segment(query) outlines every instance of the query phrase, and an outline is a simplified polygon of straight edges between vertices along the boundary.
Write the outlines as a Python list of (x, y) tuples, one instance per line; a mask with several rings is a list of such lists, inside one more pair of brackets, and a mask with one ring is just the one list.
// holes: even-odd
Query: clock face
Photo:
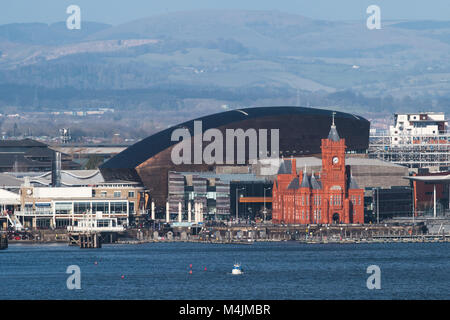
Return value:
[(333, 157), (332, 162), (333, 160), (333, 164), (337, 164), (339, 162), (339, 158), (337, 157)]

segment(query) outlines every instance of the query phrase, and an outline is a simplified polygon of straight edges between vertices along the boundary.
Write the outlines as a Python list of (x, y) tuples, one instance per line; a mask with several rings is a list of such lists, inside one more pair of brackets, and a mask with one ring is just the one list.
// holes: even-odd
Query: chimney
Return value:
[(52, 184), (51, 182), (52, 187), (60, 187), (61, 185), (61, 153), (56, 151), (54, 153), (54, 158), (52, 162), (52, 170), (51, 174)]
[(292, 169), (291, 173), (295, 175), (297, 174), (296, 167), (296, 160), (297, 159), (293, 158), (291, 160), (291, 168), (292, 166), (291, 171)]

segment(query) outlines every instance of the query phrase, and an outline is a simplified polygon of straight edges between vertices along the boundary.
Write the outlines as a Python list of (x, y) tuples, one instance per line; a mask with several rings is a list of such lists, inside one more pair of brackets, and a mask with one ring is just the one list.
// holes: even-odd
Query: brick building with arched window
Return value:
[(272, 219), (273, 223), (297, 224), (323, 224), (342, 223), (347, 224), (351, 223), (360, 224), (364, 223), (364, 189), (360, 189), (351, 174), (350, 167), (345, 165), (345, 140), (339, 137), (333, 118), (333, 122), (327, 139), (321, 139), (322, 163), (322, 171), (308, 175), (306, 168), (297, 175), (295, 159), (283, 160), (278, 171), (277, 177), (274, 182), (272, 194), (273, 198)]

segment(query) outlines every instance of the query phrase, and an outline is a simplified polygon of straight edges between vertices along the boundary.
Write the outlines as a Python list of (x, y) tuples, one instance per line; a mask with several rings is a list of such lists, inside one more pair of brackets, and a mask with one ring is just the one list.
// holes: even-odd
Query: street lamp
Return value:
[(379, 187), (376, 188), (377, 194), (377, 207), (376, 205), (377, 209), (377, 224), (381, 223), (379, 221), (379, 189), (380, 191)]
[(263, 222), (267, 221), (266, 220), (266, 211), (267, 213), (266, 204), (266, 190), (271, 190), (271, 187), (267, 187), (267, 189), (265, 186), (264, 191), (264, 206), (263, 210), (264, 216)]
[(245, 188), (236, 188), (236, 224), (238, 220), (238, 191), (241, 190), (245, 190)]

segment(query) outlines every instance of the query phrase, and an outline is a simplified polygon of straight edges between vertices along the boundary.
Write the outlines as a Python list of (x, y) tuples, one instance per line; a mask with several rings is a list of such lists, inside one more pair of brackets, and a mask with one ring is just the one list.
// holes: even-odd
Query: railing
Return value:
[(67, 230), (70, 232), (121, 232), (125, 230), (124, 226), (120, 225), (116, 225), (118, 226), (99, 227), (95, 226), (67, 226)]
[(53, 212), (51, 211), (15, 211), (14, 214), (16, 216), (53, 216)]
[[(54, 215), (53, 211), (15, 211), (14, 214), (16, 216), (52, 216)], [(85, 217), (89, 215), (86, 213), (74, 213), (76, 214), (68, 213), (56, 213), (55, 216), (58, 217), (65, 217), (69, 218), (73, 216), (76, 217)], [(123, 212), (119, 212), (121, 213), (103, 213), (104, 218), (105, 217), (127, 217), (129, 213)], [(95, 217), (95, 214), (92, 215)]]

